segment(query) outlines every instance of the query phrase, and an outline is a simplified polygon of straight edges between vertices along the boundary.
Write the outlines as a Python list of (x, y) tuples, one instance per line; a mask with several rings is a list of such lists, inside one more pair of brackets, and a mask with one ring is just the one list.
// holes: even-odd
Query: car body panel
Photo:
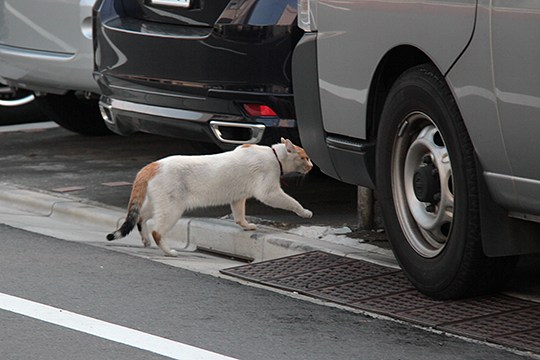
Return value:
[[(290, 69), (291, 54), (302, 34), (296, 25), (296, 0), (259, 1), (255, 0), (207, 2), (196, 2), (194, 6), (201, 6), (200, 12), (170, 7), (150, 7), (139, 1), (131, 0), (102, 0), (95, 6), (95, 75), (104, 96), (102, 104), (110, 110), (112, 117), (107, 124), (115, 132), (126, 135), (136, 131), (143, 131), (181, 137), (192, 138), (193, 129), (200, 125), (199, 133), (208, 135), (211, 121), (245, 123), (248, 130), (256, 129), (258, 124), (277, 129), (285, 136), (294, 136), (296, 126)], [(251, 117), (241, 106), (245, 103), (256, 103), (270, 106), (278, 115), (272, 118)], [(134, 109), (143, 103), (153, 107), (153, 114), (138, 114), (113, 108), (120, 101)], [(202, 113), (207, 121), (202, 123), (180, 114)], [(155, 115), (165, 113), (179, 115), (176, 119)], [(218, 145), (226, 149), (238, 143), (234, 140), (229, 146), (218, 141)], [(210, 6), (211, 16), (205, 17), (206, 6)], [(216, 141), (213, 137), (209, 139), (199, 136), (198, 140)], [(179, 131), (170, 131), (176, 122)], [(217, 18), (215, 7), (222, 11)], [(279, 137), (273, 136), (271, 141), (279, 141)]]
[(539, 70), (540, 58), (540, 48), (537, 44), (540, 31), (540, 3), (536, 1), (519, 1), (497, 0), (493, 2), (492, 14), (492, 35), (495, 87), (498, 109), (508, 158), (510, 162), (520, 205), (524, 211), (534, 211), (540, 215), (540, 166), (538, 166), (538, 138), (540, 134), (540, 74)]
[(537, 43), (537, 36), (540, 32), (540, 3), (533, 1), (485, 1), (479, 1), (479, 7), (477, 28), (474, 39), (464, 55), (448, 75), (448, 79), (454, 89), (460, 108), (484, 171), (486, 181), (495, 200), (511, 211), (533, 214), (540, 214), (540, 167), (536, 166), (538, 136), (540, 132), (540, 74), (537, 67), (540, 62), (540, 47), (531, 45)]
[(492, 71), (490, 31), (490, 8), (479, 3), (477, 20), (475, 33), (469, 46), (460, 59), (448, 73), (446, 79), (454, 95), (470, 136), (475, 146), (475, 150), (484, 173), (485, 179), (496, 202), (508, 204), (505, 199), (516, 198), (515, 186), (501, 178), (498, 174), (510, 174), (511, 168), (507, 155), (497, 105), (494, 80)]
[[(100, 90), (92, 76), (93, 55), (92, 48), (92, 24), (91, 17), (94, 0), (46, 1), (18, 0), (0, 2), (0, 78), (10, 85), (32, 90), (61, 94), (69, 90), (78, 90), (96, 92)], [(76, 31), (67, 31), (67, 29), (76, 29)]]
[[(398, 46), (412, 44), (428, 54), (443, 73), (447, 71), (466, 46), (473, 32), (476, 0), (445, 0), (414, 1), (356, 0), (344, 2), (331, 0), (318, 1), (318, 50), (319, 78), (324, 127), (327, 132), (363, 139), (367, 139), (366, 126), (366, 116), (367, 98), (373, 74), (381, 60), (388, 51)], [(337, 117), (341, 121), (332, 121)]]

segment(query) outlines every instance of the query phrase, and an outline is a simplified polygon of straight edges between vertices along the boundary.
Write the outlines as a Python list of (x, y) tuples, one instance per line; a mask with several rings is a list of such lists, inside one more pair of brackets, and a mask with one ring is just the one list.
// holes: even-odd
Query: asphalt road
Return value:
[[(64, 310), (56, 312), (58, 317), (67, 311), (157, 336), (234, 358), (247, 359), (341, 359), (503, 359), (508, 360), (522, 358), (503, 350), (421, 330), (408, 325), (374, 318), (300, 300), (258, 288), (249, 287), (230, 281), (188, 271), (105, 249), (56, 239), (0, 225), (0, 275), (0, 297), (5, 294)], [(151, 359), (161, 357), (153, 353), (25, 316), (0, 309), (0, 359)], [(35, 304), (33, 310), (42, 306)]]

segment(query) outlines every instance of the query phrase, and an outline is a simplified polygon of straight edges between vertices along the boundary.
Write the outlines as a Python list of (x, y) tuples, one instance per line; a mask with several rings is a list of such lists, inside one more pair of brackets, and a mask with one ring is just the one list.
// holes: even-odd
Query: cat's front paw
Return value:
[(303, 209), (297, 213), (300, 217), (305, 218), (312, 218), (313, 214), (312, 211), (305, 209)]
[(244, 230), (249, 231), (253, 231), (257, 229), (257, 226), (256, 225), (252, 223), (249, 223), (245, 226), (243, 226)]
[(242, 227), (245, 231), (253, 231), (257, 229), (257, 226), (255, 224), (246, 222), (237, 222), (238, 225)]

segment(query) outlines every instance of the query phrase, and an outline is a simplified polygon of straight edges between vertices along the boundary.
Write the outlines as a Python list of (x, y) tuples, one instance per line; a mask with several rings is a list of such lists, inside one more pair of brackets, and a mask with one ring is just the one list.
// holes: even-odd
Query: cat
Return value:
[(125, 222), (115, 231), (107, 235), (107, 240), (112, 241), (126, 236), (137, 225), (144, 247), (150, 246), (150, 235), (164, 254), (170, 256), (178, 256), (177, 252), (168, 246), (165, 237), (186, 210), (195, 208), (230, 204), (235, 222), (245, 230), (256, 230), (256, 225), (248, 222), (245, 217), (245, 207), (246, 199), (254, 197), (266, 205), (292, 211), (304, 218), (311, 218), (313, 214), (293, 198), (285, 193), (280, 186), (280, 179), (283, 174), (294, 173), (307, 174), (314, 166), (302, 147), (294, 145), (290, 140), (282, 138), (280, 143), (269, 146), (246, 144), (237, 147), (231, 151), (209, 155), (171, 156), (158, 160), (147, 165), (139, 171), (133, 185)]

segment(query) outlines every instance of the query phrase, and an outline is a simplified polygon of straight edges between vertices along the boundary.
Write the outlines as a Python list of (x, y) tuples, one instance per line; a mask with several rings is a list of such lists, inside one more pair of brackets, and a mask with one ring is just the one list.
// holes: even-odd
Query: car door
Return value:
[(540, 208), (540, 167), (539, 156), (540, 124), (540, 73), (538, 69), (540, 62), (540, 48), (539, 44), (540, 24), (540, 1), (534, 0), (493, 0), (491, 12), (492, 50), (495, 90), (502, 131), (512, 172), (511, 179), (515, 185), (519, 198), (521, 208), (527, 212), (538, 213)]

